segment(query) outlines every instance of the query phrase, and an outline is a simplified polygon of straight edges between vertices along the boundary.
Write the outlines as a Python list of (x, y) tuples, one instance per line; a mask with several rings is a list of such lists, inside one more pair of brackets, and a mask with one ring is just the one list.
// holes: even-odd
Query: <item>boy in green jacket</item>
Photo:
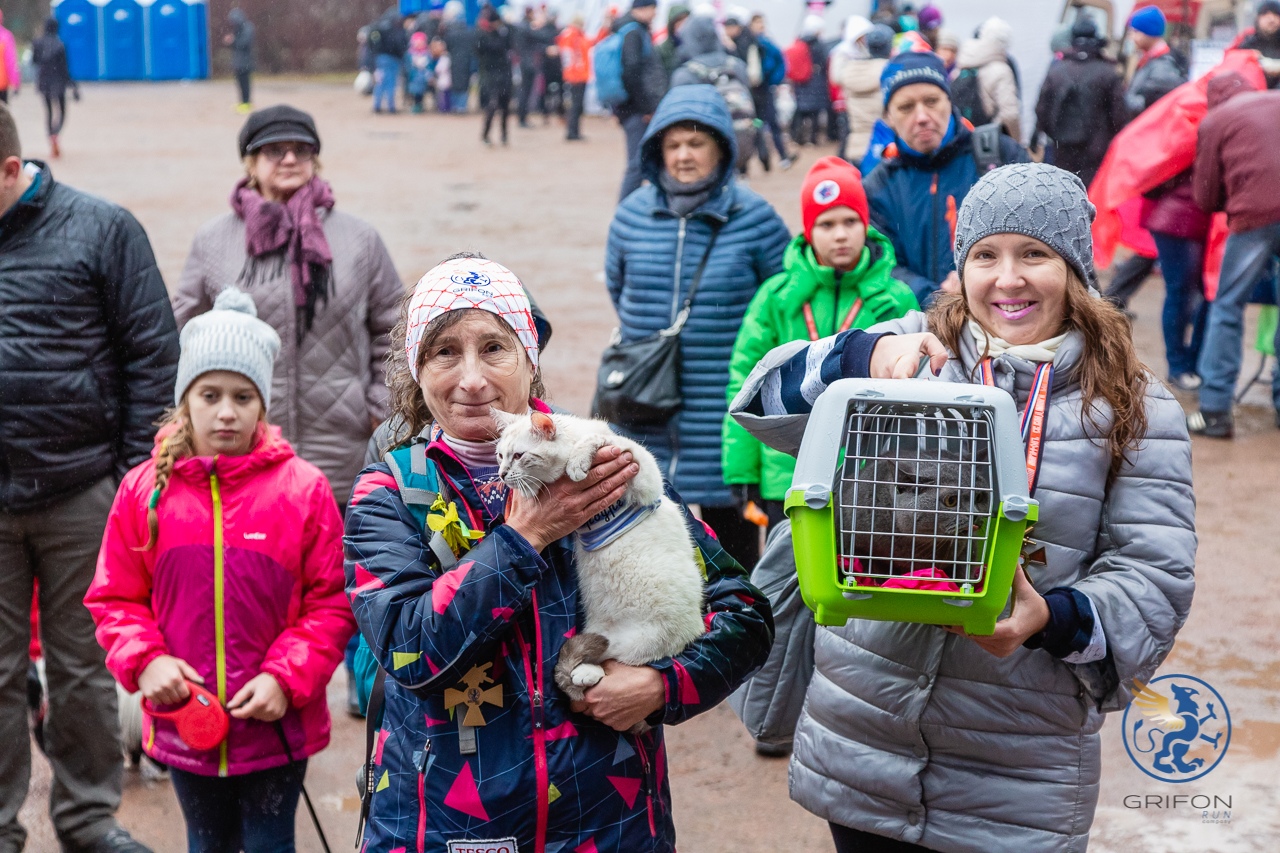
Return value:
[[(889, 239), (869, 225), (869, 207), (858, 170), (842, 159), (834, 156), (820, 159), (807, 174), (800, 194), (804, 231), (790, 242), (784, 257), (784, 271), (767, 280), (753, 298), (737, 338), (731, 361), (727, 397), (731, 402), (758, 361), (774, 347), (795, 340), (818, 340), (848, 329), (864, 329), (881, 322), (896, 319), (920, 307), (910, 287), (890, 275), (897, 261)], [(748, 503), (762, 503), (770, 526), (783, 519), (782, 503), (794, 472), (795, 458), (763, 446), (729, 417), (725, 418), (722, 447), (724, 476), (749, 518)]]

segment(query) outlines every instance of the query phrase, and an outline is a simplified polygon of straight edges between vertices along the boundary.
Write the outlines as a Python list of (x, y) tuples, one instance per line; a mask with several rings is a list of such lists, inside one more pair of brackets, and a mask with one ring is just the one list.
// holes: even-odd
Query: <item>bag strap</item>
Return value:
[(372, 687), (366, 711), (366, 741), (363, 785), (360, 792), (361, 805), (357, 829), (357, 846), (362, 837), (367, 821), (375, 784), (375, 766), (373, 761), (375, 745), (383, 711), (385, 696), (386, 671), (379, 665)]
[(971, 133), (971, 142), (973, 154), (979, 177), (1004, 164), (1000, 149), (1000, 126), (993, 122), (977, 126)]
[(668, 328), (659, 333), (665, 337), (678, 336), (687, 321), (695, 295), (700, 285), (721, 227), (723, 223), (717, 221), (712, 226), (710, 239), (692, 280), (688, 293), (674, 323)]

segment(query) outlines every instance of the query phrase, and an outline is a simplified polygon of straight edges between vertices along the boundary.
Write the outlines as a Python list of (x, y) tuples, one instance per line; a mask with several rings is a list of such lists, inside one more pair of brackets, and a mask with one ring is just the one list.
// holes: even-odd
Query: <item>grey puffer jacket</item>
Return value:
[[(1069, 586), (1087, 595), (1105, 634), (1108, 656), (1092, 664), (1070, 665), (1040, 649), (1020, 648), (1008, 658), (996, 658), (971, 641), (933, 626), (852, 620), (840, 630), (819, 627), (815, 642), (815, 671), (796, 733), (790, 773), (791, 797), (823, 819), (948, 853), (1078, 853), (1086, 848), (1098, 794), (1102, 713), (1124, 707), (1132, 697), (1135, 681), (1147, 682), (1168, 653), (1191, 605), (1196, 544), (1189, 440), (1181, 408), (1154, 378), (1145, 397), (1149, 428), (1145, 441), (1108, 488), (1109, 452), (1081, 420), (1082, 399), (1075, 373), (1084, 342), (1073, 333), (1057, 353), (1039, 484), (1040, 518), (1033, 536), (1046, 545), (1048, 565), (1031, 574), (1038, 591)], [(730, 408), (741, 423), (767, 443), (794, 446), (804, 419), (780, 412), (778, 384), (799, 381), (776, 368), (801, 351), (808, 359), (802, 398), (811, 402), (825, 386), (818, 372), (833, 339), (782, 346), (765, 357)], [(1021, 411), (1029, 394), (1035, 365), (1008, 355), (992, 360), (998, 386), (1013, 394)], [(959, 356), (946, 364), (941, 380), (975, 383), (978, 352), (966, 334)], [(910, 333), (928, 330), (924, 314), (914, 313), (870, 330)], [(764, 418), (743, 414), (763, 406)]]
[(398, 320), (404, 288), (382, 239), (368, 223), (334, 209), (321, 214), (325, 235), (333, 254), (329, 302), (318, 305), (312, 329), (297, 343), (297, 314), (289, 265), (282, 251), (254, 259), (247, 255), (244, 222), (232, 212), (216, 218), (198, 229), (173, 302), (174, 312), (180, 329), (192, 317), (209, 310), (218, 293), (234, 285), (253, 296), (260, 317), (277, 331), (283, 344), (275, 365), (269, 415), (300, 456), (320, 468), (327, 476), (340, 505), (345, 505), (357, 474), (363, 466), (365, 447), (375, 424), (387, 416), (389, 395), (382, 365), (389, 348), (389, 332)]

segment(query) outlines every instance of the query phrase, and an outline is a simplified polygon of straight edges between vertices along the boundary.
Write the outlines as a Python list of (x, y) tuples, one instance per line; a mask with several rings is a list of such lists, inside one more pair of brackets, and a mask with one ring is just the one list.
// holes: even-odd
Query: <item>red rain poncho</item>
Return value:
[[(1220, 65), (1198, 79), (1179, 86), (1142, 113), (1116, 135), (1089, 191), (1089, 197), (1098, 210), (1092, 227), (1095, 263), (1100, 269), (1110, 265), (1117, 245), (1124, 242), (1121, 208), (1192, 166), (1195, 158), (1198, 128), (1207, 110), (1207, 86), (1210, 79), (1225, 71), (1237, 71), (1261, 90), (1267, 85), (1254, 51), (1229, 50)], [(1211, 229), (1204, 273), (1206, 293), (1211, 299), (1216, 290), (1226, 232), (1225, 215), (1217, 214)]]

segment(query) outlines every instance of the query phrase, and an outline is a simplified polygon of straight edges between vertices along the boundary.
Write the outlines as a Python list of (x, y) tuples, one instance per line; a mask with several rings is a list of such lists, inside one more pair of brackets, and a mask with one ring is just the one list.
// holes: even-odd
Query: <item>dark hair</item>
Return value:
[(0, 161), (13, 157), (21, 157), (21, 146), (16, 124), (10, 111), (6, 105), (0, 103)]

